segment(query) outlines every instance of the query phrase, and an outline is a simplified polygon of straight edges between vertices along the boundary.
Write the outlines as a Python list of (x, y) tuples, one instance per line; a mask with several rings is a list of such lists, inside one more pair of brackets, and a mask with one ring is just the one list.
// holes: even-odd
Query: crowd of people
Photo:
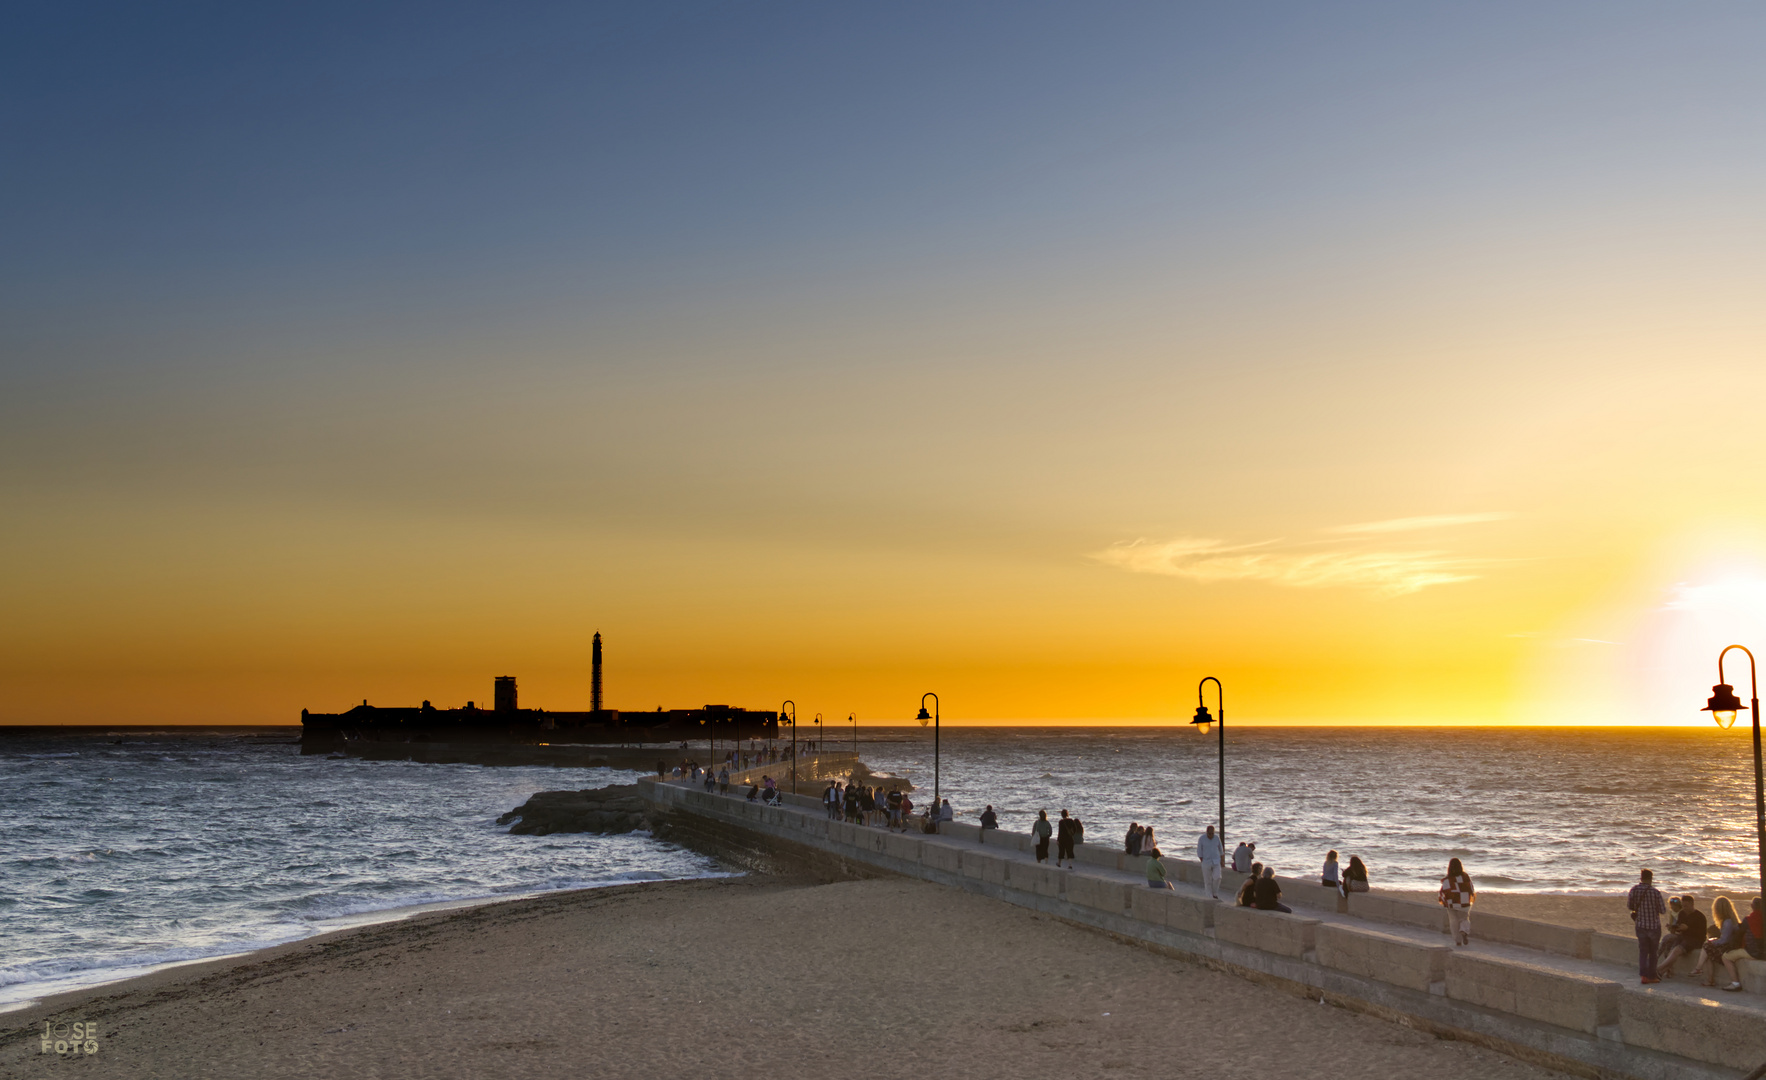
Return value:
[[(1742, 990), (1737, 963), (1744, 958), (1766, 959), (1766, 904), (1759, 895), (1751, 898), (1749, 914), (1741, 917), (1730, 897), (1719, 895), (1712, 899), (1709, 918), (1697, 909), (1697, 898), (1690, 894), (1675, 896), (1665, 902), (1655, 886), (1651, 869), (1642, 869), (1639, 882), (1628, 892), (1627, 905), (1634, 923), (1639, 946), (1640, 982), (1650, 985), (1675, 976), (1675, 966), (1683, 956), (1698, 956), (1689, 977), (1702, 980), (1705, 986), (1715, 986), (1719, 966), (1728, 978), (1722, 989), (1733, 992)], [(1666, 928), (1661, 924), (1664, 917), (1672, 917)]]
[(853, 777), (843, 784), (837, 780), (829, 782), (822, 795), (824, 810), (829, 818), (855, 824), (904, 832), (916, 829), (926, 832), (936, 832), (940, 823), (954, 820), (954, 812), (947, 798), (929, 806), (916, 816), (916, 805), (909, 794), (896, 787), (885, 792), (880, 786), (861, 784)]
[[(1727, 978), (1722, 990), (1741, 991), (1738, 962), (1744, 958), (1766, 960), (1766, 901), (1753, 896), (1748, 914), (1742, 915), (1728, 896), (1713, 897), (1708, 918), (1690, 893), (1665, 899), (1653, 883), (1653, 872), (1645, 868), (1626, 898), (1638, 939), (1640, 979), (1645, 985), (1676, 977), (1675, 966), (1686, 957), (1696, 958), (1688, 976), (1715, 987), (1719, 968)], [(867, 785), (853, 779), (829, 782), (821, 798), (829, 819), (904, 832), (916, 829), (930, 833), (956, 817), (947, 798), (919, 811), (908, 792)], [(1206, 891), (1217, 900), (1223, 866), (1246, 875), (1234, 899), (1236, 906), (1290, 913), (1273, 867), (1257, 860), (1255, 841), (1241, 841), (1227, 858), (1213, 825), (1198, 836), (1196, 850)], [(1456, 947), (1469, 946), (1476, 889), (1460, 858), (1451, 858), (1437, 890), (1437, 903), (1446, 910), (1447, 929)], [(1084, 822), (1064, 808), (1054, 821), (1041, 809), (1031, 827), (1036, 862), (1046, 862), (1053, 843), (1056, 867), (1075, 868), (1077, 846), (1084, 841)], [(734, 750), (716, 773), (687, 758), (672, 769), (672, 776), (728, 794), (731, 770), (790, 758), (789, 752), (758, 748), (752, 753)], [(1153, 827), (1132, 821), (1123, 840), (1125, 854), (1145, 857), (1148, 887), (1173, 889)], [(1334, 848), (1326, 854), (1319, 877), (1319, 884), (1345, 895), (1370, 891), (1368, 869), (1359, 855), (1351, 855), (1346, 866)], [(747, 791), (747, 800), (778, 804), (781, 793), (769, 775)], [(979, 816), (981, 842), (999, 826), (998, 814), (989, 804)], [(665, 762), (658, 761), (659, 779), (670, 773)]]

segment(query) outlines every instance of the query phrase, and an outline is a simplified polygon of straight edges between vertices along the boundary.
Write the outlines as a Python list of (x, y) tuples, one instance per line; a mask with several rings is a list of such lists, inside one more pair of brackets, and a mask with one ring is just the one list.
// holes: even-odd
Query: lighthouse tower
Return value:
[(593, 639), (592, 648), (591, 701), (591, 711), (598, 713), (603, 710), (603, 660), (602, 639), (600, 633), (596, 632)]

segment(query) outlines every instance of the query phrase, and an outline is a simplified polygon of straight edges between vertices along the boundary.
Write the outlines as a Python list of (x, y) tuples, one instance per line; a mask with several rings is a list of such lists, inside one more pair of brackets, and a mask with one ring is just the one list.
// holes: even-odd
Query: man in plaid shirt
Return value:
[(1627, 899), (1627, 906), (1634, 920), (1639, 947), (1639, 967), (1642, 984), (1654, 984), (1660, 981), (1657, 975), (1657, 959), (1661, 936), (1661, 918), (1665, 911), (1665, 906), (1661, 893), (1652, 886), (1653, 872), (1646, 868), (1641, 871), (1639, 883), (1630, 889)]

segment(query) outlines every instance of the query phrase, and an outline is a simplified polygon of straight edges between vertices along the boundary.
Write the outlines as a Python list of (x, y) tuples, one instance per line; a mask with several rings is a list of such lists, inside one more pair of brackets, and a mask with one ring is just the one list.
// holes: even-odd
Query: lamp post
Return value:
[(853, 727), (853, 753), (856, 761), (858, 754), (858, 740), (856, 712), (849, 714), (849, 721)]
[[(923, 695), (917, 718), (923, 727), (930, 721), (934, 728), (935, 770), (935, 784), (933, 808), (935, 812), (940, 802), (939, 715), (940, 700), (935, 693), (928, 692)], [(925, 705), (927, 697), (933, 700), (933, 711), (929, 714)]]
[(1737, 713), (1744, 708), (1730, 685), (1724, 682), (1723, 661), (1729, 651), (1739, 649), (1748, 655), (1750, 667), (1752, 726), (1753, 737), (1757, 847), (1760, 867), (1761, 895), (1766, 895), (1766, 782), (1763, 778), (1762, 766), (1761, 721), (1755, 660), (1751, 651), (1740, 645), (1729, 645), (1719, 654), (1719, 683), (1715, 686), (1706, 706), (1702, 711), (1709, 711), (1720, 728), (1728, 729), (1735, 723)]
[[(1198, 705), (1194, 718), (1189, 722), (1201, 735), (1206, 735), (1218, 724), (1218, 775), (1219, 809), (1218, 831), (1222, 854), (1226, 855), (1226, 812), (1224, 768), (1224, 714), (1223, 689), (1219, 679), (1210, 675), (1198, 682)], [(1217, 706), (1219, 713), (1218, 719), (1210, 714), (1203, 701), (1204, 686), (1208, 681), (1213, 681), (1217, 689)]]
[(789, 719), (792, 735), (791, 768), (792, 794), (797, 794), (797, 767), (795, 702), (787, 698), (782, 704), (779, 715), (781, 721), (785, 721), (787, 716), (784, 706), (788, 705), (792, 708)]
[(823, 719), (822, 714), (819, 712), (814, 715), (813, 722), (816, 726), (815, 752), (819, 755), (822, 751), (822, 727)]

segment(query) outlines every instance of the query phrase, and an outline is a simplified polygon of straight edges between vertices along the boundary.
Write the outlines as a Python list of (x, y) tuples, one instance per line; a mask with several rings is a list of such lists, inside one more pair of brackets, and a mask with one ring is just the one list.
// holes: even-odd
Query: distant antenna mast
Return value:
[(602, 639), (600, 633), (596, 632), (593, 639), (592, 650), (591, 699), (591, 711), (598, 712), (603, 711), (603, 658)]

